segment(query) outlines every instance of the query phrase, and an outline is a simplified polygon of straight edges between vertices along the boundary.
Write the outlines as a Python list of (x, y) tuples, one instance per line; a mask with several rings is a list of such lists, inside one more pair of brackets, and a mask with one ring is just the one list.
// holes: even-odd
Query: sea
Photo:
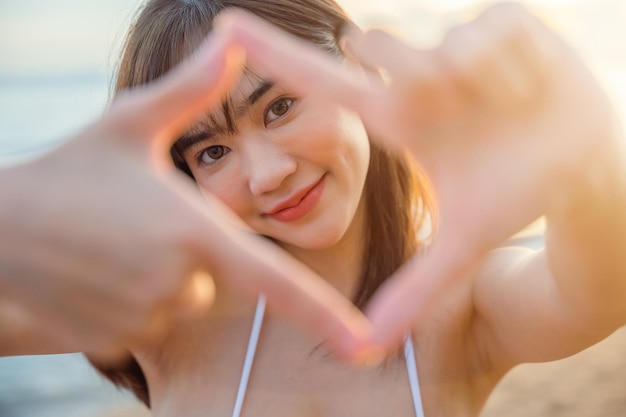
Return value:
[[(0, 0), (0, 167), (27, 162), (60, 145), (102, 114), (108, 103), (111, 73), (125, 28), (141, 0), (109, 0), (105, 2), (87, 2), (79, 0)], [(128, 393), (117, 390), (99, 376), (80, 354), (0, 358), (0, 417), (101, 417), (146, 415), (147, 411)], [(600, 74), (622, 114), (626, 100), (626, 43), (620, 40), (626, 39), (626, 5), (621, 0), (545, 0), (531, 3), (548, 14), (558, 27), (563, 28)], [(472, 15), (467, 10), (479, 4), (471, 0), (390, 0), (383, 2), (371, 0), (348, 0), (341, 2), (360, 24), (396, 28), (409, 39), (419, 38), (418, 46), (436, 43), (449, 23)], [(531, 229), (524, 237), (524, 243), (533, 246), (541, 243), (541, 226)]]

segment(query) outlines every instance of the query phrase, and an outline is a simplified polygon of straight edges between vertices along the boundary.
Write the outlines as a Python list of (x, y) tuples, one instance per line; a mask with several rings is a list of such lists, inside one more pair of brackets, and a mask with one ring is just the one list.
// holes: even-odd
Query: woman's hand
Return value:
[(244, 14), (232, 14), (221, 23), (246, 50), (250, 63), (299, 91), (336, 101), (360, 113), (373, 137), (397, 149), (408, 149), (432, 182), (438, 205), (435, 240), (426, 253), (403, 267), (377, 294), (367, 310), (376, 331), (376, 343), (388, 347), (399, 340), (402, 334), (423, 317), (442, 291), (469, 272), (488, 251), (534, 220), (580, 198), (587, 186), (624, 163), (610, 102), (588, 69), (564, 42), (540, 21), (516, 4), (501, 4), (490, 8), (474, 21), (451, 30), (439, 48), (427, 51), (418, 51), (382, 31), (349, 33), (342, 43), (348, 59), (381, 72), (385, 82), (332, 61), (327, 55), (301, 42), (284, 37), (269, 27)]
[[(264, 291), (273, 309), (287, 316), (323, 340), (339, 355), (351, 356), (370, 329), (361, 313), (333, 288), (275, 246), (241, 228), (238, 220), (216, 199), (204, 200), (186, 177), (175, 170), (168, 157), (172, 141), (195, 117), (221, 101), (241, 72), (242, 56), (226, 37), (214, 37), (195, 55), (153, 84), (121, 94), (101, 119), (53, 152), (27, 164), (0, 170), (0, 322), (5, 324), (0, 334), (0, 355), (84, 351), (106, 359), (123, 348), (160, 333), (182, 316), (203, 314), (213, 302), (213, 278), (252, 298)], [(11, 305), (2, 303), (10, 298)]]

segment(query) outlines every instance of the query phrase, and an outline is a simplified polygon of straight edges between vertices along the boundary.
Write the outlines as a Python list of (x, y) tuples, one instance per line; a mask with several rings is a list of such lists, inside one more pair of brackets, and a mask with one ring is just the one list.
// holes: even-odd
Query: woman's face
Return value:
[(178, 145), (202, 192), (212, 194), (220, 199), (257, 232), (285, 244), (307, 249), (323, 249), (331, 247), (341, 239), (352, 222), (360, 202), (369, 162), (369, 141), (364, 127), (358, 116), (335, 105), (296, 95), (280, 86), (253, 76), (247, 76), (231, 94), (235, 133), (228, 133), (227, 124), (223, 113), (219, 112), (212, 116), (218, 123), (201, 122), (182, 138)]

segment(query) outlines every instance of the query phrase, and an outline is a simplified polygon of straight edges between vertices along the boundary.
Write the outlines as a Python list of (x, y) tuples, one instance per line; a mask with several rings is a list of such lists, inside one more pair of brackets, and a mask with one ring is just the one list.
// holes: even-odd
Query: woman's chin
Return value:
[(344, 234), (316, 234), (313, 236), (290, 236), (289, 238), (279, 239), (274, 238), (273, 241), (288, 252), (295, 251), (309, 251), (313, 252), (330, 250), (338, 245)]

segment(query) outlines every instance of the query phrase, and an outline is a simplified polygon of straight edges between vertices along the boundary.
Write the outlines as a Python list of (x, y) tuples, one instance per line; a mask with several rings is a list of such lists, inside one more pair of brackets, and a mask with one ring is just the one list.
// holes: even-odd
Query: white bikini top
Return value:
[[(255, 354), (264, 315), (266, 303), (266, 296), (262, 293), (258, 299), (250, 337), (247, 349), (242, 373), (232, 417), (240, 417), (241, 412), (249, 378)], [(406, 335), (405, 340), (404, 355), (409, 379), (409, 383), (412, 396), (414, 409), (416, 417), (424, 417), (424, 413), (423, 409), (413, 345), (411, 335)]]

